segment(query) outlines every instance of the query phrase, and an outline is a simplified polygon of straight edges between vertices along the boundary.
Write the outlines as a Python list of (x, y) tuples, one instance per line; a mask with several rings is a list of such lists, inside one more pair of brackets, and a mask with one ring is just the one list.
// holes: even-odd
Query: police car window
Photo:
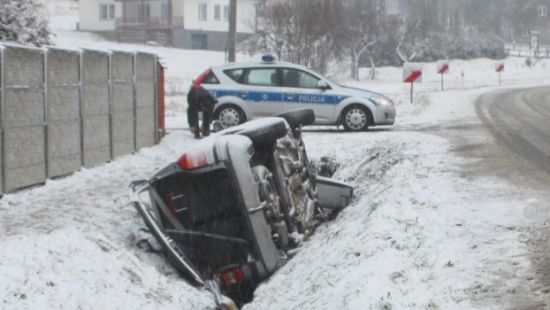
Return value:
[(240, 80), (243, 73), (244, 69), (233, 69), (231, 70), (225, 70), (224, 73), (233, 80), (238, 83), (242, 82)]
[(249, 69), (248, 74), (245, 75), (244, 83), (249, 85), (268, 86), (277, 86), (276, 73), (276, 68), (255, 68), (253, 69)]
[(319, 79), (316, 77), (306, 72), (298, 70), (292, 69), (284, 69), (283, 72), (284, 82), (284, 86), (290, 87), (305, 88), (316, 88), (317, 83)]
[(201, 83), (206, 84), (219, 84), (219, 80), (217, 78), (214, 74), (213, 72), (210, 72)]

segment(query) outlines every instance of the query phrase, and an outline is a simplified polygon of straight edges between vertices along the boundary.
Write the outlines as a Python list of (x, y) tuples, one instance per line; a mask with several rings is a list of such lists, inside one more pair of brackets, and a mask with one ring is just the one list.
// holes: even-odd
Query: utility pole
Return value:
[(236, 54), (236, 15), (237, 9), (236, 0), (230, 0), (229, 24), (229, 28), (227, 42), (228, 62), (235, 62)]

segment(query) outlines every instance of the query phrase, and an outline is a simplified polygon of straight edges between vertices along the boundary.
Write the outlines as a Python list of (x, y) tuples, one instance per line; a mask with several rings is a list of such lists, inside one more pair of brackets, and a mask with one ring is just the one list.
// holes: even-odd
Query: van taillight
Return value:
[(199, 151), (191, 151), (186, 153), (179, 158), (176, 164), (183, 169), (190, 170), (200, 168), (214, 163), (215, 161), (212, 154), (210, 153), (207, 154), (206, 152), (198, 150)]
[(209, 69), (206, 71), (197, 78), (193, 84), (193, 86), (191, 87), (196, 88), (201, 87), (201, 83), (205, 80), (210, 73), (212, 73), (212, 71), (213, 70)]
[(227, 286), (243, 282), (246, 278), (244, 273), (242, 269), (238, 268), (234, 269), (221, 273), (219, 277), (220, 281), (222, 285)]

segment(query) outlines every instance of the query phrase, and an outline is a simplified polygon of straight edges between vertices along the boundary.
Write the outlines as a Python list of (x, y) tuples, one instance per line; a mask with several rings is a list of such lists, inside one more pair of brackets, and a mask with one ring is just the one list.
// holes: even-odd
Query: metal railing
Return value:
[(529, 58), (529, 57), (536, 58), (550, 58), (550, 46), (546, 45), (542, 45), (537, 48), (532, 48), (528, 45), (518, 44), (511, 45), (507, 45), (505, 48), (507, 56), (524, 57)]

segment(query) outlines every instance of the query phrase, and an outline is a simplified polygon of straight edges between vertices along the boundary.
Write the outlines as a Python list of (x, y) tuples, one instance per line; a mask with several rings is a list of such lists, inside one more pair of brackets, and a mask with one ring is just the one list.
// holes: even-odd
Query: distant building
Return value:
[(397, 0), (386, 0), (385, 3), (386, 16), (393, 16), (397, 17), (398, 16), (400, 12), (399, 7), (399, 1)]
[[(110, 39), (128, 42), (156, 41), (160, 44), (189, 49), (224, 50), (227, 44), (227, 35), (229, 23), (229, 0), (79, 0), (79, 30), (103, 33)], [(254, 33), (257, 7), (264, 4), (265, 0), (237, 0), (237, 42)]]
[(516, 42), (519, 43), (529, 43), (533, 49), (534, 48), (541, 44), (550, 45), (550, 18), (549, 14), (550, 4), (550, 0), (530, 0), (521, 8), (517, 15), (515, 24)]
[[(384, 11), (386, 16), (398, 16), (399, 14), (399, 0), (377, 0), (377, 5), (380, 9)], [(342, 0), (343, 4), (346, 5), (352, 5), (358, 0)]]

